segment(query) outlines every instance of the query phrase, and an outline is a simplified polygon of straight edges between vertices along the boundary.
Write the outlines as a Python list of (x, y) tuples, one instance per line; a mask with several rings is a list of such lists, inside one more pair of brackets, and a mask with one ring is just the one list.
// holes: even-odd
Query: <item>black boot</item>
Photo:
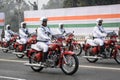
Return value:
[(26, 45), (28, 44), (23, 44), (23, 49), (24, 47), (23, 51), (27, 50), (26, 49)]
[(46, 62), (48, 52), (47, 54), (47, 52), (43, 52), (42, 61), (42, 62)]
[(105, 49), (104, 45), (102, 46), (100, 46), (100, 53), (101, 57), (106, 57), (105, 52), (104, 48)]

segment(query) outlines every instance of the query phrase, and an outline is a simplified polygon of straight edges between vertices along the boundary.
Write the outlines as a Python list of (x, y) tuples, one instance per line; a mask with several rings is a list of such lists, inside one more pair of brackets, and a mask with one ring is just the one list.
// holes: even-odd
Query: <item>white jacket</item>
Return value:
[(102, 26), (95, 26), (93, 30), (93, 37), (99, 38), (104, 37), (108, 36), (107, 35), (107, 33)]
[(49, 32), (52, 36), (53, 35), (49, 27), (47, 27), (41, 26), (43, 27), (39, 27), (37, 30), (37, 40), (42, 41), (49, 41), (51, 39), (48, 34)]
[(60, 27), (58, 30), (59, 35), (60, 34), (64, 34), (66, 32), (64, 28), (61, 29)]
[(27, 28), (23, 29), (25, 28), (20, 28), (19, 30), (19, 34), (20, 38), (27, 38), (28, 37), (28, 33), (29, 33)]
[(5, 30), (5, 38), (8, 42), (10, 40), (13, 34), (16, 34), (11, 30)]

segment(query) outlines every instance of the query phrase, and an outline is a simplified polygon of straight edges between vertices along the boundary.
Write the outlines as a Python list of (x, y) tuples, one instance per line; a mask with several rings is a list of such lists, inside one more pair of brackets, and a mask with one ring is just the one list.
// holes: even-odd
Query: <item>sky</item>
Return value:
[(25, 0), (28, 4), (28, 1), (30, 1), (32, 3), (35, 1), (37, 2), (38, 1), (38, 5), (39, 11), (41, 9), (43, 4), (47, 4), (47, 3), (49, 0)]

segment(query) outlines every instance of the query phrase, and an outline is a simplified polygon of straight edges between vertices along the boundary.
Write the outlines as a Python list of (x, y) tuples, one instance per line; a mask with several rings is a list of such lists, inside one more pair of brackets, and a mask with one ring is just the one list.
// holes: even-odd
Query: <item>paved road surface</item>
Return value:
[(20, 59), (16, 58), (16, 56), (10, 53), (2, 53), (0, 50), (0, 80), (120, 80), (120, 65), (118, 64), (113, 60), (101, 60), (96, 63), (91, 63), (87, 62), (84, 58), (80, 57), (79, 58), (80, 63), (79, 68), (79, 70), (74, 75), (70, 76), (64, 74), (59, 68), (57, 69), (53, 69), (49, 68), (45, 69), (44, 70), (40, 72), (36, 72), (32, 71), (32, 69), (30, 67), (24, 66), (24, 62), (28, 61), (26, 57), (22, 59)]

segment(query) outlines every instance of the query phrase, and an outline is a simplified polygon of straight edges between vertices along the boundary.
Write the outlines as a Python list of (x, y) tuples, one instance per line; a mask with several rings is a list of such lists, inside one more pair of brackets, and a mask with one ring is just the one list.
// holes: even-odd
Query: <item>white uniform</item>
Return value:
[(23, 29), (25, 28), (20, 28), (19, 31), (20, 40), (16, 41), (21, 44), (26, 44), (28, 39), (28, 29), (27, 28)]
[(58, 31), (59, 34), (64, 34), (66, 32), (64, 28), (59, 28)]
[(104, 44), (104, 39), (107, 35), (107, 33), (102, 26), (95, 26), (93, 30), (93, 34), (94, 40), (98, 45), (103, 46)]
[(51, 39), (48, 35), (49, 32), (52, 36), (52, 33), (49, 27), (45, 27), (43, 26), (37, 29), (37, 38), (38, 42), (36, 43), (37, 47), (43, 50), (43, 52), (47, 52), (48, 50), (48, 44), (52, 43), (51, 42)]
[(5, 39), (6, 41), (10, 41), (11, 37), (11, 35), (16, 34), (11, 30), (5, 30)]

